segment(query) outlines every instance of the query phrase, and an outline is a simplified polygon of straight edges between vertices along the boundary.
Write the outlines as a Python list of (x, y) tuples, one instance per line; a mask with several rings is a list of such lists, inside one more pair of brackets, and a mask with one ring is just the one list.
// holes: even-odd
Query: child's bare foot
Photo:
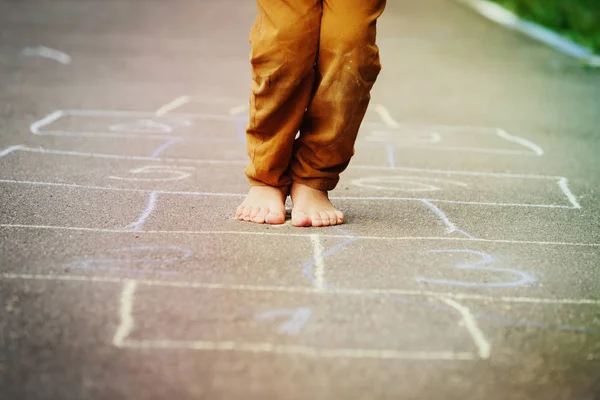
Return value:
[(278, 188), (269, 186), (251, 186), (248, 194), (243, 203), (237, 208), (236, 217), (240, 220), (262, 224), (264, 223), (271, 224), (283, 224), (285, 221), (285, 200), (287, 196), (287, 190), (282, 190)]
[(314, 189), (298, 183), (293, 183), (291, 187), (291, 197), (293, 202), (292, 219), (292, 225), (300, 227), (314, 226), (316, 227), (338, 225), (344, 223), (344, 217), (343, 213), (335, 208), (330, 201), (327, 192)]

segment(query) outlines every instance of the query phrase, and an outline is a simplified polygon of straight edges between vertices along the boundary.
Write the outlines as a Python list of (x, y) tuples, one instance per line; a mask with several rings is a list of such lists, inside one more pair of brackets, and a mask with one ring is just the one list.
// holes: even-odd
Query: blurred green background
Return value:
[(524, 18), (554, 30), (595, 51), (596, 53), (600, 53), (600, 0), (493, 0)]

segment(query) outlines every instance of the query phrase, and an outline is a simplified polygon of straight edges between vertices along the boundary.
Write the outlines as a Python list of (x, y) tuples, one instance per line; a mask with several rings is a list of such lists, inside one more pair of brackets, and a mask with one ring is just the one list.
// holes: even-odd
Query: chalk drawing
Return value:
[(455, 232), (463, 235), (471, 239), (475, 239), (475, 237), (468, 233), (460, 229), (454, 224), (452, 223), (442, 210), (430, 202), (426, 200), (422, 200), (422, 203), (428, 208), (434, 212), (446, 226), (446, 230), (448, 234), (455, 233)]
[(501, 288), (524, 286), (532, 283), (536, 281), (532, 276), (522, 271), (513, 269), (494, 267), (488, 266), (496, 261), (491, 255), (480, 251), (460, 249), (452, 250), (429, 250), (422, 253), (425, 254), (464, 254), (477, 256), (480, 260), (473, 262), (467, 262), (455, 265), (451, 267), (457, 269), (490, 272), (494, 272), (516, 276), (515, 280), (502, 282), (470, 282), (442, 279), (433, 279), (421, 277), (415, 277), (414, 281), (432, 284), (437, 284), (470, 287), (490, 287)]
[(191, 99), (190, 96), (185, 95), (176, 98), (170, 102), (162, 106), (155, 112), (156, 116), (163, 116), (172, 111), (190, 102)]
[(129, 123), (125, 123), (109, 125), (108, 129), (113, 132), (123, 132), (146, 133), (173, 133), (173, 127), (165, 123), (159, 122), (149, 119), (142, 119)]
[[(167, 181), (182, 180), (190, 177), (191, 173), (186, 171), (195, 171), (195, 167), (185, 166), (170, 166), (164, 165), (162, 166), (146, 166), (130, 170), (129, 173), (136, 175), (167, 175), (162, 177), (145, 178), (135, 177), (130, 177), (108, 176), (108, 178), (117, 180), (136, 181), (150, 182), (155, 181)], [(157, 193), (155, 190), (153, 193)]]
[[(0, 179), (0, 183), (17, 184), (37, 186), (46, 186), (76, 188), (90, 190), (115, 191), (125, 192), (146, 193), (155, 192), (161, 194), (192, 196), (222, 197), (243, 198), (247, 197), (247, 193), (231, 193), (209, 192), (176, 191), (134, 188), (104, 187), (100, 186), (84, 185), (72, 183), (39, 182), (35, 181)], [(459, 204), (482, 206), (507, 207), (542, 208), (559, 209), (574, 209), (574, 206), (547, 204), (502, 203), (494, 202), (482, 202), (451, 200), (428, 198), (406, 197), (384, 196), (371, 197), (371, 196), (356, 197), (350, 196), (331, 196), (330, 199), (334, 200), (357, 201), (405, 201), (420, 202), (425, 201), (438, 203)], [(272, 225), (271, 228), (278, 227), (281, 225)]]
[(248, 106), (247, 104), (243, 104), (241, 105), (235, 106), (231, 108), (230, 107), (229, 114), (232, 115), (238, 115), (246, 113), (248, 110)]
[[(600, 300), (583, 298), (578, 299), (570, 298), (546, 298), (478, 295), (479, 294), (452, 292), (440, 292), (420, 290), (390, 289), (350, 289), (339, 288), (325, 293), (329, 295), (363, 296), (368, 295), (397, 296), (405, 296), (438, 299), (443, 298), (450, 298), (456, 300), (476, 301), (484, 303), (493, 302), (523, 304), (553, 304), (591, 306), (600, 306)], [(136, 279), (137, 284), (153, 287), (167, 287), (238, 291), (243, 290), (256, 292), (323, 294), (323, 292), (311, 287), (307, 287), (252, 285), (211, 283), (189, 281)], [(78, 275), (4, 273), (0, 273), (0, 279), (36, 280), (45, 281), (55, 281), (101, 283), (121, 283), (131, 279), (114, 276), (100, 276)]]
[(396, 166), (395, 159), (395, 151), (393, 145), (388, 144), (385, 146), (387, 158), (389, 167), (393, 168)]
[(161, 154), (169, 148), (175, 144), (176, 144), (182, 141), (182, 138), (178, 137), (177, 137), (170, 139), (157, 148), (151, 153), (149, 157), (154, 158), (158, 157)]
[(389, 111), (384, 105), (380, 104), (374, 104), (373, 103), (372, 108), (379, 116), (385, 125), (389, 127), (390, 128), (399, 128), (400, 124), (392, 117)]
[(396, 175), (394, 176), (380, 176), (356, 179), (350, 182), (353, 184), (360, 187), (381, 190), (389, 190), (409, 192), (421, 192), (438, 191), (442, 190), (440, 186), (436, 186), (431, 183), (464, 187), (468, 186), (464, 182), (446, 179), (417, 176), (402, 176)]
[(478, 354), (481, 359), (489, 359), (491, 354), (491, 345), (484, 335), (470, 311), (467, 307), (457, 302), (451, 298), (441, 298), (441, 301), (453, 308), (462, 316), (462, 324), (470, 334), (478, 349)]
[(581, 209), (581, 206), (578, 201), (574, 194), (571, 191), (568, 186), (568, 182), (567, 178), (561, 177), (559, 180), (559, 185), (561, 189), (563, 192), (575, 209)]
[[(522, 240), (467, 238), (453, 237), (446, 236), (444, 237), (424, 236), (420, 237), (412, 236), (405, 237), (401, 236), (396, 237), (390, 236), (352, 236), (356, 239), (379, 241), (439, 241), (473, 243), (473, 242), (490, 243), (518, 244), (523, 245), (558, 246), (589, 247), (600, 247), (600, 243), (568, 242), (546, 241), (532, 241)], [(215, 230), (196, 231), (190, 230), (146, 230), (140, 231), (147, 235), (181, 235), (185, 234), (190, 235), (239, 235), (284, 237), (297, 237), (310, 238), (309, 234), (294, 233), (288, 232), (281, 233), (262, 231), (229, 231), (225, 230), (221, 231)], [(9, 229), (21, 229), (71, 231), (124, 234), (129, 232), (120, 229), (111, 229), (46, 225), (10, 224), (0, 224), (0, 228)], [(319, 235), (323, 238), (340, 238), (347, 239), (347, 236), (343, 235), (329, 234), (323, 233)]]
[(134, 297), (137, 286), (136, 282), (132, 280), (126, 280), (124, 283), (119, 303), (119, 311), (120, 323), (113, 338), (113, 345), (117, 347), (124, 347), (125, 340), (134, 329), (134, 321), (132, 315)]
[(323, 255), (323, 247), (321, 243), (320, 236), (317, 234), (311, 234), (310, 237), (313, 248), (313, 255), (316, 268), (315, 271), (315, 279), (314, 284), (317, 289), (323, 289), (325, 280), (324, 276), (325, 272), (325, 263)]
[(300, 333), (304, 327), (308, 324), (312, 314), (311, 308), (301, 307), (300, 308), (282, 309), (268, 310), (255, 315), (255, 319), (260, 320), (264, 320), (285, 317), (289, 318), (286, 321), (279, 325), (278, 332), (283, 334), (294, 335)]
[(64, 52), (51, 48), (44, 46), (38, 46), (36, 47), (27, 47), (22, 50), (22, 54), (26, 56), (36, 56), (44, 58), (51, 59), (65, 65), (70, 64), (72, 60), (70, 55)]
[(155, 208), (159, 193), (155, 192), (149, 192), (148, 202), (145, 208), (140, 216), (136, 221), (129, 225), (124, 228), (125, 230), (140, 231)]
[(530, 150), (538, 156), (542, 156), (544, 153), (543, 149), (534, 143), (526, 139), (513, 135), (512, 135), (501, 129), (496, 130), (496, 134), (500, 137), (510, 142), (518, 144)]
[(194, 253), (189, 249), (178, 246), (134, 246), (108, 250), (106, 253), (107, 257), (91, 259), (82, 259), (71, 262), (65, 266), (69, 270), (90, 270), (113, 271), (142, 274), (173, 275), (179, 274), (179, 272), (156, 269), (151, 270), (142, 267), (151, 265), (160, 266), (166, 266), (187, 260)]
[(21, 145), (17, 145), (15, 146), (11, 146), (1, 151), (0, 152), (0, 158), (1, 158), (11, 153), (21, 149), (26, 146)]

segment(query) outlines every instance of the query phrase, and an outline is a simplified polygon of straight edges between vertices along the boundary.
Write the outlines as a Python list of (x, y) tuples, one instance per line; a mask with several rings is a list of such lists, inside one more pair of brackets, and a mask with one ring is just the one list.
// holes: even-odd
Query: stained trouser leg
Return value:
[(300, 138), (295, 142), (292, 164), (292, 174), (293, 180), (319, 190), (332, 190), (339, 181), (339, 174), (347, 167), (354, 152), (354, 144), (370, 99), (370, 91), (380, 71), (379, 51), (375, 42), (376, 36), (376, 21), (385, 8), (385, 0), (323, 0), (319, 50), (317, 62), (316, 90), (302, 124)]
[(252, 185), (267, 185), (280, 187), (290, 184), (289, 168), (294, 140), (309, 102), (314, 85), (314, 66), (317, 56), (322, 6), (322, 0), (257, 0), (257, 16), (250, 35), (251, 51), (252, 81), (250, 101), (250, 117), (247, 129), (247, 147), (250, 163), (245, 172)]

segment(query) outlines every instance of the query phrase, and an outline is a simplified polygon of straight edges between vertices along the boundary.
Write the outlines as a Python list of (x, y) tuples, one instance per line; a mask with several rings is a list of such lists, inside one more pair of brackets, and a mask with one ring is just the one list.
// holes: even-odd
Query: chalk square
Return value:
[[(332, 296), (326, 293), (316, 294), (261, 292), (233, 290), (146, 287), (140, 284), (136, 289), (130, 312), (126, 317), (135, 327), (123, 340), (123, 347), (166, 349), (178, 348), (202, 350), (232, 350), (303, 355), (363, 358), (398, 358), (430, 360), (434, 359), (474, 359), (476, 350), (467, 330), (459, 325), (460, 315), (453, 310), (438, 308), (436, 302), (419, 301), (408, 304), (388, 298), (364, 296)], [(349, 308), (355, 312), (346, 313)]]

